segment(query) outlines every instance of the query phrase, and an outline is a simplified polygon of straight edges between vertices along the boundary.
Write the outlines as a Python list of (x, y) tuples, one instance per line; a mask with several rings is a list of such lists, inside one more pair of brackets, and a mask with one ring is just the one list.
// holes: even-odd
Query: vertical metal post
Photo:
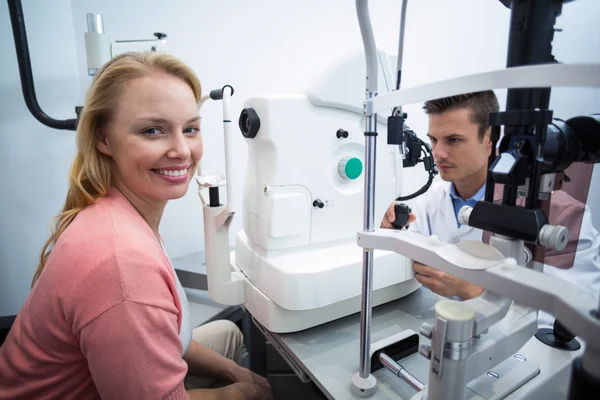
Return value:
[(105, 34), (104, 30), (103, 19), (102, 15), (94, 13), (88, 13), (86, 14), (87, 26), (88, 32), (91, 32), (101, 34)]
[[(361, 378), (367, 378), (370, 374), (371, 361), (370, 358), (370, 331), (372, 312), (373, 256), (373, 250), (369, 249), (364, 249), (363, 254), (363, 267), (361, 321), (360, 352), (360, 374)], [(364, 192), (364, 217), (363, 230), (371, 233), (374, 229), (375, 177), (376, 155), (377, 139), (376, 134), (377, 126), (376, 114), (366, 117), (365, 132), (365, 169)], [(367, 99), (374, 97), (377, 93), (369, 92), (367, 95)]]
[[(370, 397), (377, 391), (376, 380), (370, 373), (371, 366), (370, 353), (370, 336), (372, 303), (373, 267), (373, 249), (364, 249), (363, 258), (363, 268), (361, 314), (360, 339), (360, 368), (358, 373), (352, 377), (352, 392), (361, 397)], [(365, 130), (365, 163), (364, 198), (364, 219), (363, 230), (369, 232), (374, 230), (375, 178), (377, 135), (377, 114), (366, 115)], [(370, 24), (367, 0), (356, 0), (357, 13), (366, 56), (366, 100), (370, 99), (377, 95), (377, 86), (378, 60), (373, 32)]]

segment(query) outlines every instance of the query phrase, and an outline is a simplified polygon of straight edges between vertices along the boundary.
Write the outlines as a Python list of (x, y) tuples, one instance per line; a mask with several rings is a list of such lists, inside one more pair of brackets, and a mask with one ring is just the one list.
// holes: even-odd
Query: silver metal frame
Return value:
[[(360, 366), (360, 378), (369, 378), (371, 365), (370, 354), (370, 334), (372, 303), (373, 265), (373, 250), (364, 248), (363, 261), (363, 279), (361, 315)], [(365, 129), (365, 169), (364, 192), (364, 219), (363, 230), (371, 233), (374, 229), (375, 183), (376, 149), (377, 139), (376, 135), (377, 127), (377, 114), (366, 116)], [(366, 99), (369, 100), (377, 95), (378, 78), (377, 69), (377, 55), (374, 37), (368, 13), (368, 2), (364, 0), (356, 0), (357, 12), (366, 55)]]

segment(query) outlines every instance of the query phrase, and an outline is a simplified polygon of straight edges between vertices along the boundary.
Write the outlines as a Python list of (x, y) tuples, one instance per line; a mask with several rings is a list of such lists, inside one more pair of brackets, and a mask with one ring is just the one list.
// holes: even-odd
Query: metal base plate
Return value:
[[(480, 396), (475, 398), (489, 400), (496, 400), (503, 399), (533, 378), (538, 375), (540, 371), (539, 367), (536, 363), (526, 360), (523, 356), (516, 354), (494, 367), (493, 370), (487, 371), (477, 378), (467, 384), (468, 391), (471, 395)], [(471, 396), (466, 397), (471, 398)]]

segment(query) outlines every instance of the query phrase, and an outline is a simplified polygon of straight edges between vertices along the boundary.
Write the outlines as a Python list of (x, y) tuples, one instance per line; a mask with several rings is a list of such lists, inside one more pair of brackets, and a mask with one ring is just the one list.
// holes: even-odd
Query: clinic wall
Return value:
[[(27, 296), (42, 246), (48, 237), (51, 218), (60, 211), (64, 201), (67, 186), (68, 170), (75, 150), (75, 132), (49, 129), (33, 118), (25, 104), (20, 84), (19, 73), (7, 2), (0, 0), (0, 172), (0, 299), (0, 316), (16, 314)], [(70, 0), (22, 0), (36, 91), (41, 109), (52, 117), (59, 119), (75, 118), (74, 106), (78, 105), (79, 87), (76, 53)]]
[[(103, 14), (106, 33), (114, 40), (150, 38), (156, 30), (167, 34), (169, 51), (187, 62), (198, 74), (206, 91), (229, 84), (236, 88), (232, 103), (233, 120), (237, 122), (244, 100), (257, 95), (301, 91), (324, 62), (331, 62), (343, 51), (363, 48), (354, 3), (348, 0), (264, 1), (245, 1), (239, 0), (217, 1), (179, 0), (166, 3), (162, 1), (132, 0), (78, 0), (72, 2), (80, 71), (83, 77), (86, 69), (82, 34), (85, 30), (85, 13), (92, 12)], [(457, 2), (421, 0), (409, 2), (406, 34), (404, 83), (409, 86), (463, 74), (504, 67), (505, 52), (509, 11), (498, 1), (465, 0)], [(192, 184), (186, 197), (168, 204), (161, 227), (169, 254), (174, 257), (203, 250), (202, 210), (196, 192), (196, 185)], [(203, 170), (224, 173), (220, 103), (208, 102), (202, 108), (202, 126), (205, 148)], [(396, 53), (401, 0), (379, 0), (371, 2), (371, 15), (378, 46), (390, 52)], [(245, 141), (236, 126), (234, 138), (234, 194), (240, 206), (247, 157)], [(407, 108), (410, 126), (424, 138), (427, 122), (418, 105)], [(407, 191), (419, 188), (426, 180), (425, 172), (420, 172), (418, 180), (411, 182)], [(232, 224), (231, 238), (242, 225), (240, 212)], [(356, 89), (364, 92), (364, 78), (360, 77)], [(462, 21), (472, 15), (478, 16), (467, 23)], [(308, 121), (290, 121), (290, 124), (302, 124)], [(420, 164), (416, 169), (424, 171)]]

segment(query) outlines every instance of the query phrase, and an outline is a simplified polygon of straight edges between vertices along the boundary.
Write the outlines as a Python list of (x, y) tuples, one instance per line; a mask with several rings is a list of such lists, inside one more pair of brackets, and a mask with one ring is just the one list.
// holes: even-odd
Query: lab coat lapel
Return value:
[(447, 237), (445, 238), (439, 237), (443, 240), (451, 243), (455, 243), (456, 241), (458, 230), (458, 226), (454, 212), (454, 208), (453, 203), (448, 190), (441, 203), (440, 208), (441, 218), (444, 222), (445, 230)]
[(450, 195), (450, 185), (446, 185), (446, 192), (440, 208), (442, 213), (442, 215), (448, 234), (447, 240), (451, 243), (458, 243), (463, 236), (467, 235), (475, 229), (467, 225), (463, 225), (459, 228), (454, 211), (454, 207), (452, 199)]

